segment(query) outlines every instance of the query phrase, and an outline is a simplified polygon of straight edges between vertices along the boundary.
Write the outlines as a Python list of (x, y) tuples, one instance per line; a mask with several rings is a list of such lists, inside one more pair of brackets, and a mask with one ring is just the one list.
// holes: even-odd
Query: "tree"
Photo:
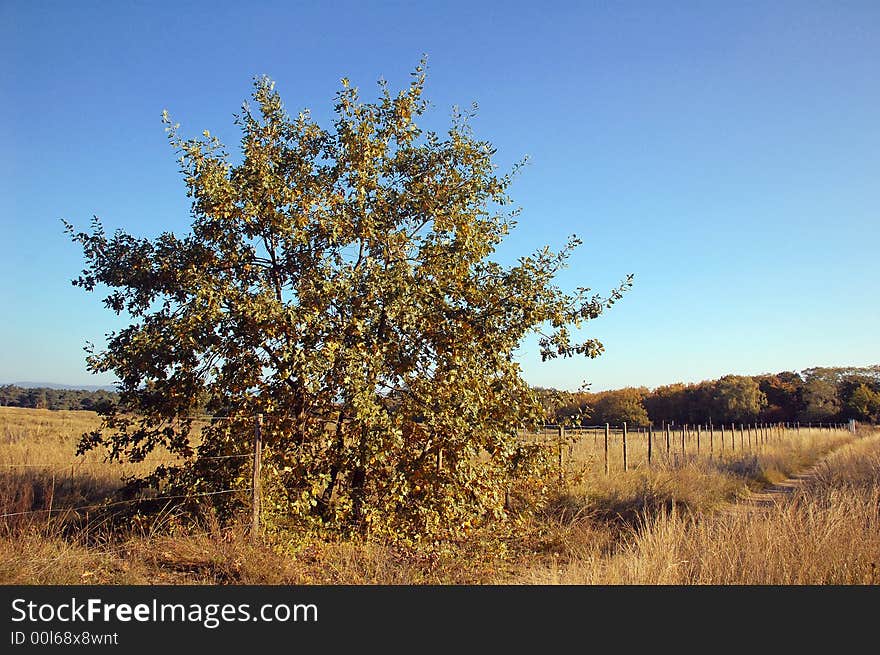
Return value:
[[(417, 67), (411, 85), (394, 95), (382, 81), (378, 101), (366, 103), (344, 78), (330, 129), (320, 127), (306, 110), (291, 119), (269, 78), (254, 81), (255, 111), (246, 103), (235, 121), (242, 131), (240, 163), (234, 165), (217, 137), (184, 139), (165, 112), (163, 118), (193, 202), (191, 232), (181, 237), (167, 231), (151, 241), (118, 231), (109, 237), (96, 217), (89, 232), (67, 231), (83, 249), (87, 267), (73, 283), (89, 291), (107, 285), (106, 307), (133, 318), (131, 325), (110, 335), (105, 351), (91, 351), (87, 361), (92, 372), (114, 372), (119, 380), (119, 405), (107, 409), (100, 429), (82, 437), (80, 452), (105, 446), (112, 460), (140, 460), (158, 446), (182, 458), (182, 465), (160, 468), (138, 483), (162, 490), (214, 491), (248, 478), (246, 457), (207, 461), (206, 457), (249, 453), (255, 414), (263, 414), (269, 517), (280, 524), (369, 531), (377, 537), (450, 534), (478, 517), (498, 515), (502, 509), (504, 482), (521, 460), (513, 428), (543, 418), (539, 401), (522, 378), (512, 353), (526, 335), (539, 330), (542, 358), (600, 355), (603, 346), (596, 339), (575, 342), (571, 331), (605, 311), (631, 284), (631, 276), (606, 296), (563, 292), (553, 280), (579, 242), (574, 236), (557, 254), (546, 247), (506, 268), (490, 258), (516, 221), (507, 193), (512, 177), (495, 174), (493, 146), (472, 136), (469, 113), (455, 112), (448, 134), (423, 133), (414, 120), (424, 113), (424, 66)], [(191, 417), (199, 398), (208, 398), (207, 411), (229, 417), (212, 423), (194, 446)]]
[(759, 385), (753, 378), (745, 376), (728, 375), (721, 378), (716, 384), (716, 393), (715, 397), (721, 420), (729, 421), (744, 421), (751, 420), (757, 417), (761, 411), (767, 404), (767, 397), (760, 389)]
[(633, 427), (650, 425), (650, 421), (642, 401), (646, 393), (646, 389), (626, 388), (602, 393), (596, 402), (591, 417), (593, 422), (619, 425), (624, 422)]
[(572, 392), (560, 390), (553, 388), (534, 387), (534, 391), (540, 401), (546, 417), (551, 422), (563, 425), (573, 425), (582, 423), (587, 409), (583, 400), (584, 394), (580, 392)]
[(644, 398), (643, 403), (649, 416), (650, 421), (655, 424), (679, 422), (684, 422), (682, 418), (686, 413), (686, 386), (682, 383), (660, 386), (654, 390)]
[(846, 406), (853, 418), (863, 421), (874, 422), (880, 420), (880, 393), (871, 389), (869, 386), (863, 383), (857, 387), (847, 401)]
[(756, 378), (760, 388), (767, 398), (767, 405), (761, 413), (761, 419), (772, 422), (795, 421), (802, 409), (802, 396), (803, 380), (797, 372), (781, 372), (776, 374), (763, 375)]
[(837, 416), (841, 409), (841, 403), (835, 382), (820, 376), (811, 376), (806, 381), (803, 388), (804, 409), (800, 419), (812, 422), (830, 421)]

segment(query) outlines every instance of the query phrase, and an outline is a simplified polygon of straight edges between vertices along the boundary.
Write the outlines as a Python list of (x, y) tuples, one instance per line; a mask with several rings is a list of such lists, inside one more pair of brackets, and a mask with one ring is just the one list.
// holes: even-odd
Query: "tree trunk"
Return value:
[(344, 446), (344, 434), (343, 430), (344, 418), (344, 413), (340, 412), (336, 427), (335, 437), (331, 459), (330, 480), (319, 498), (315, 507), (315, 512), (320, 518), (326, 522), (329, 518), (329, 510), (333, 492), (340, 472), (342, 467), (342, 453)]
[(352, 480), (352, 521), (357, 531), (363, 533), (366, 527), (364, 516), (364, 506), (366, 486), (366, 463), (367, 441), (367, 428), (362, 426), (360, 436), (358, 464), (353, 473)]

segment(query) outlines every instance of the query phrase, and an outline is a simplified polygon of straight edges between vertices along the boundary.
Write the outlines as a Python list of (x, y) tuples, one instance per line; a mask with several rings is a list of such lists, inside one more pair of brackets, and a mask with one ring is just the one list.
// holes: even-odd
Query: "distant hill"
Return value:
[(25, 388), (45, 388), (63, 390), (101, 391), (116, 391), (115, 385), (71, 385), (47, 382), (12, 382), (10, 383), (0, 383), (0, 386), (7, 384), (18, 387)]

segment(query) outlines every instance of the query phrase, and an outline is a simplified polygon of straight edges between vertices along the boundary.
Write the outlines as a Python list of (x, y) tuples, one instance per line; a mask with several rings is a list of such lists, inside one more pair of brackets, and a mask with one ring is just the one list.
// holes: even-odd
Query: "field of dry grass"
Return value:
[(646, 515), (631, 528), (631, 536), (610, 553), (599, 552), (583, 544), (569, 548), (564, 561), (531, 569), (523, 577), (522, 582), (573, 584), (750, 584), (847, 585), (880, 583), (880, 437), (876, 434), (835, 451), (820, 465), (818, 474), (800, 490), (765, 507), (710, 513), (693, 513), (673, 508)]
[[(100, 501), (118, 487), (122, 467), (105, 463), (98, 454), (74, 458), (77, 436), (98, 424), (94, 413), (0, 408), (0, 513), (34, 512), (0, 520), (0, 584), (332, 584), (601, 583), (605, 584), (876, 583), (875, 568), (880, 559), (880, 533), (877, 512), (880, 489), (880, 435), (857, 439), (845, 432), (792, 432), (764, 445), (759, 452), (687, 452), (684, 457), (656, 453), (653, 467), (635, 458), (632, 471), (595, 472), (601, 440), (580, 439), (566, 463), (566, 482), (552, 493), (549, 502), (538, 504), (513, 490), (513, 509), (507, 521), (475, 530), (469, 540), (418, 550), (354, 541), (275, 539), (254, 546), (241, 525), (221, 526), (207, 512), (197, 523), (171, 510), (147, 517), (136, 517), (122, 525), (67, 509)], [(785, 502), (761, 512), (729, 513), (730, 502), (807, 466), (832, 451), (816, 480)], [(129, 473), (150, 464), (127, 465)], [(573, 456), (581, 449), (581, 463)]]

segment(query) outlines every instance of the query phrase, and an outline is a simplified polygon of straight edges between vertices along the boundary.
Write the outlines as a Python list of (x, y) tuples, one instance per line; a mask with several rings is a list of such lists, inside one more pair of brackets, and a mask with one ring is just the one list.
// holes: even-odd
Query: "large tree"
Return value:
[(740, 422), (754, 420), (767, 405), (767, 397), (760, 389), (759, 384), (752, 377), (733, 375), (728, 375), (720, 378), (716, 384), (715, 400), (722, 421), (735, 421)]
[(803, 389), (803, 402), (804, 408), (800, 417), (802, 421), (819, 422), (825, 422), (833, 420), (840, 412), (842, 405), (836, 382), (832, 379), (819, 375), (810, 375), (806, 380)]
[(847, 401), (846, 408), (851, 417), (861, 421), (872, 422), (876, 422), (880, 417), (880, 392), (874, 391), (866, 384), (863, 383), (856, 387)]
[[(393, 95), (382, 81), (378, 100), (364, 103), (346, 79), (336, 97), (333, 125), (323, 129), (305, 112), (289, 117), (271, 80), (256, 79), (252, 100), (235, 119), (242, 131), (240, 161), (234, 164), (216, 136), (184, 139), (165, 113), (170, 143), (177, 149), (192, 205), (191, 231), (181, 237), (168, 232), (150, 240), (118, 231), (109, 236), (97, 218), (86, 233), (66, 228), (83, 249), (87, 266), (74, 283), (88, 290), (107, 286), (106, 307), (132, 317), (131, 325), (110, 335), (105, 349), (89, 354), (90, 370), (117, 374), (121, 403), (106, 412), (101, 429), (84, 436), (79, 450), (105, 447), (113, 460), (139, 460), (159, 446), (180, 457), (181, 465), (161, 467), (144, 481), (160, 490), (193, 493), (247, 484), (247, 458), (206, 459), (249, 452), (255, 415), (263, 413), (269, 513), (276, 522), (367, 530), (378, 536), (446, 534), (478, 517), (502, 510), (504, 482), (521, 460), (513, 430), (543, 415), (512, 354), (527, 334), (539, 330), (542, 358), (599, 355), (603, 346), (594, 339), (575, 341), (573, 331), (614, 303), (631, 283), (630, 277), (606, 296), (591, 295), (587, 287), (565, 293), (553, 281), (579, 242), (573, 236), (558, 253), (546, 247), (508, 267), (490, 258), (516, 221), (507, 192), (512, 178), (497, 174), (490, 143), (474, 138), (467, 113), (455, 112), (447, 134), (423, 133), (414, 120), (425, 111), (423, 66), (417, 68), (410, 86)], [(195, 444), (191, 417), (206, 396), (209, 412), (229, 417), (210, 424)]]
[(647, 394), (647, 389), (641, 388), (625, 388), (619, 390), (609, 391), (598, 394), (590, 418), (591, 422), (600, 424), (605, 423), (619, 425), (625, 422), (631, 427), (640, 427), (650, 425), (650, 419), (642, 401)]

